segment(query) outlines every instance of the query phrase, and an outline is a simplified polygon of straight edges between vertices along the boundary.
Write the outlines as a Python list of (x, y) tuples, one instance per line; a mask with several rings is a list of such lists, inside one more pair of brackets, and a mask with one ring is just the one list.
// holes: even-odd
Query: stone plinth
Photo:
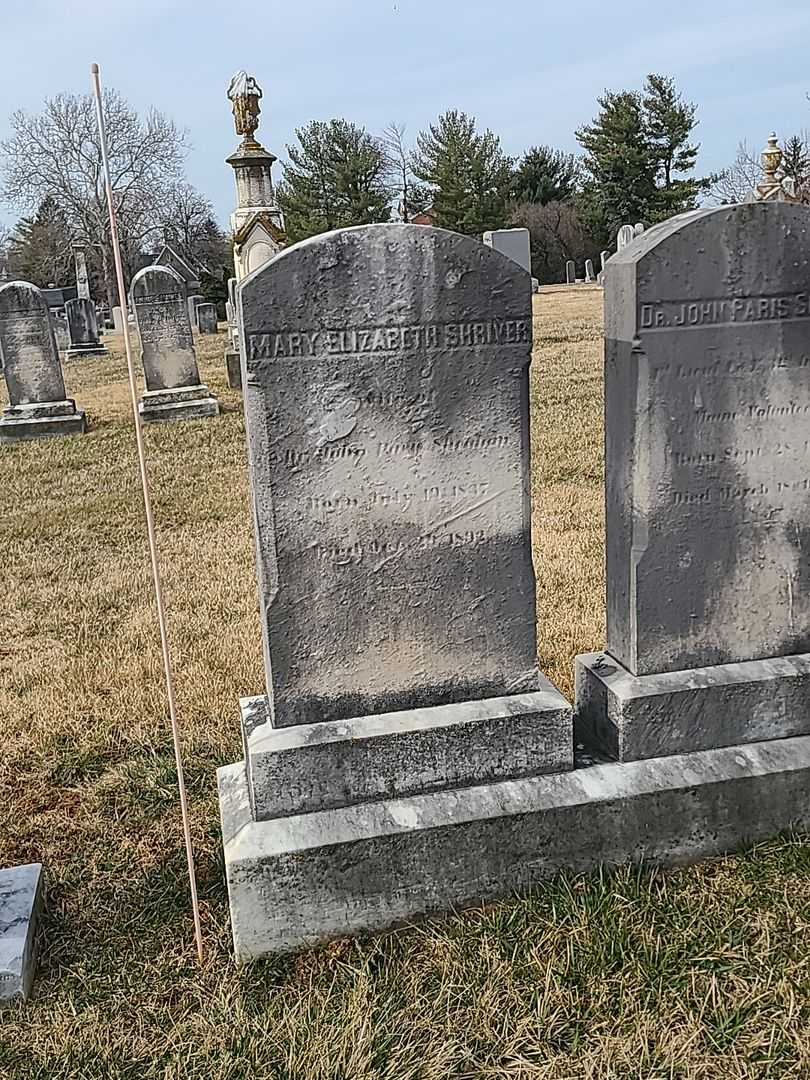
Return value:
[(530, 887), (563, 870), (579, 873), (629, 863), (676, 865), (727, 852), (742, 844), (764, 839), (790, 826), (810, 828), (810, 736), (618, 764), (593, 764), (567, 772), (365, 804), (260, 822), (251, 816), (246, 773), (243, 762), (217, 771), (235, 950), (238, 961), (313, 945), (333, 937), (385, 929), (423, 917), (499, 898)]
[(241, 701), (243, 736), (253, 797), (253, 815), (259, 819), (287, 816), (382, 799), (563, 770), (574, 766), (569, 704), (552, 684), (541, 677), (541, 690), (531, 693), (281, 729), (267, 725), (268, 706), (266, 696)]
[(28, 997), (35, 973), (35, 950), (38, 919), (44, 895), (43, 873), (41, 864), (27, 864), (0, 870), (0, 1001)]
[(40, 290), (27, 282), (11, 282), (0, 287), (0, 350), (3, 356), (3, 372), (10, 399), (0, 418), (0, 442), (10, 442), (40, 437), (82, 433), (86, 430), (85, 414), (76, 408), (74, 400), (68, 399), (50, 315)]
[(70, 342), (66, 352), (67, 358), (87, 355), (92, 356), (107, 355), (107, 350), (104, 344), (100, 342), (96, 309), (94, 303), (88, 298), (80, 298), (66, 302), (65, 308)]
[(688, 670), (638, 676), (633, 676), (607, 653), (594, 653), (576, 657), (577, 741), (599, 748), (616, 760), (627, 761), (764, 740), (810, 734), (810, 655), (789, 656)]
[(201, 383), (182, 281), (177, 273), (168, 267), (147, 266), (132, 279), (132, 300), (142, 348), (142, 360), (147, 388), (138, 406), (144, 421), (195, 418), (218, 415), (219, 409), (217, 401), (205, 385)]

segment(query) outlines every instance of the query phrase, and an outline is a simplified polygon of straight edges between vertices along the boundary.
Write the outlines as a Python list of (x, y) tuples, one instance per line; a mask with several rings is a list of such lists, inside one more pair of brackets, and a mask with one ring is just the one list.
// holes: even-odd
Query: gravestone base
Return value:
[(241, 364), (240, 353), (236, 350), (227, 350), (225, 353), (225, 360), (228, 384), (231, 388), (241, 390), (242, 388)]
[(60, 402), (35, 403), (27, 405), (7, 406), (0, 417), (0, 443), (14, 442), (23, 440), (85, 433), (87, 429), (86, 416), (84, 410), (77, 410), (73, 400), (68, 399)]
[(206, 385), (200, 384), (171, 390), (145, 391), (139, 403), (139, 411), (143, 422), (186, 419), (193, 419), (219, 415), (219, 404)]
[(789, 827), (810, 827), (810, 737), (798, 737), (625, 763), (589, 764), (567, 772), (364, 804), (266, 821), (253, 820), (244, 762), (218, 769), (219, 794), (235, 953), (239, 961), (314, 945), (332, 938), (387, 929), (424, 917), (500, 898), (534, 885), (564, 869), (579, 872), (637, 862), (674, 866), (727, 852), (743, 844), (762, 840)]
[(609, 654), (603, 652), (580, 655), (575, 660), (576, 684), (575, 710), (577, 742), (624, 762), (666, 755), (810, 734), (810, 653), (664, 673), (634, 676)]
[(530, 693), (273, 729), (268, 722), (267, 697), (246, 698), (240, 702), (243, 737), (254, 817), (261, 819), (289, 816), (387, 798), (400, 797), (570, 769), (573, 765), (573, 734), (571, 706), (546, 678), (539, 676), (539, 689)]
[(28, 997), (34, 976), (37, 924), (44, 890), (42, 864), (27, 864), (0, 870), (0, 1001)]
[(74, 346), (70, 346), (66, 351), (65, 358), (69, 359), (88, 356), (106, 356), (110, 354), (104, 343), (98, 343), (78, 344)]

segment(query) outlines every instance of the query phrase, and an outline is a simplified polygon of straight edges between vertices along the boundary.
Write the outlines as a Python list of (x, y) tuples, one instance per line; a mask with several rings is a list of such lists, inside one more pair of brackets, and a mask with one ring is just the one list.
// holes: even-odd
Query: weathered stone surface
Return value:
[(28, 997), (34, 977), (37, 923), (44, 892), (42, 864), (27, 864), (0, 870), (0, 1001)]
[(569, 769), (574, 764), (570, 705), (548, 680), (541, 679), (542, 689), (532, 693), (286, 728), (272, 729), (267, 722), (267, 697), (252, 698), (241, 701), (242, 721), (254, 818), (262, 819), (317, 811), (345, 805)]
[(587, 259), (585, 262), (585, 282), (589, 283), (593, 283), (595, 280), (594, 267), (591, 259)]
[(115, 331), (119, 333), (123, 333), (125, 316), (120, 306), (114, 306), (112, 310), (113, 326)]
[(203, 418), (219, 415), (218, 401), (203, 383), (195, 386), (185, 387), (170, 391), (146, 391), (139, 403), (139, 412), (145, 422)]
[(653, 227), (609, 260), (606, 278), (607, 651), (634, 676), (810, 652), (810, 286), (810, 208), (801, 205), (756, 203), (694, 212)]
[(576, 741), (600, 749), (616, 760), (627, 761), (766, 740), (810, 734), (810, 654), (789, 656), (666, 673), (634, 676), (606, 653), (592, 653), (576, 657)]
[(11, 282), (0, 287), (0, 352), (3, 358), (3, 372), (10, 401), (0, 420), (0, 441), (7, 442), (43, 436), (75, 433), (85, 431), (85, 414), (76, 410), (74, 402), (66, 398), (66, 390), (52, 323), (46, 304), (39, 289), (27, 282)]
[(565, 868), (575, 872), (639, 861), (667, 866), (727, 852), (742, 843), (763, 839), (791, 826), (810, 827), (810, 736), (620, 764), (594, 764), (567, 772), (257, 822), (251, 818), (244, 764), (219, 769), (220, 802), (235, 952), (239, 961), (310, 945), (332, 937), (384, 929), (420, 917), (491, 900), (531, 886)]
[(528, 692), (539, 686), (535, 642), (535, 588), (530, 546), (528, 376), (531, 342), (531, 298), (525, 273), (503, 256), (468, 237), (415, 225), (371, 225), (316, 237), (283, 252), (240, 286), (240, 320), (246, 368), (245, 404), (268, 684), (273, 726), (281, 727)]
[(486, 231), (483, 235), (483, 243), (511, 259), (524, 269), (527, 273), (531, 274), (531, 258), (530, 235), (528, 229), (520, 228)]
[(576, 281), (576, 270), (574, 261), (569, 259), (566, 263), (566, 284), (574, 284)]
[(199, 303), (196, 310), (198, 330), (202, 334), (217, 334), (217, 317), (216, 306), (212, 303)]
[(105, 346), (100, 343), (96, 310), (93, 302), (88, 298), (78, 298), (67, 302), (65, 306), (70, 341), (67, 351), (67, 357), (83, 355), (105, 355), (107, 351)]

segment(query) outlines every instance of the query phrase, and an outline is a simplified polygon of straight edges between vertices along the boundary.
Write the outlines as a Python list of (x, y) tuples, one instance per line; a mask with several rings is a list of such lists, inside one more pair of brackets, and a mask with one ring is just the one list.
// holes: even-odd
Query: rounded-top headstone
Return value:
[(810, 212), (806, 205), (753, 203), (688, 213), (648, 229), (631, 245), (610, 258), (605, 278), (608, 651), (634, 674), (666, 672), (810, 651)]
[(48, 308), (41, 291), (29, 282), (14, 281), (0, 286), (0, 351), (3, 361), (3, 372), (12, 406), (62, 401), (66, 398), (65, 384)]
[(199, 385), (200, 380), (183, 281), (172, 268), (153, 265), (144, 268), (134, 276), (131, 286), (131, 296), (142, 347), (142, 359), (148, 391), (172, 390), (187, 386)]
[(530, 543), (528, 376), (531, 346), (531, 296), (524, 271), (507, 257), (468, 237), (427, 226), (379, 224), (327, 233), (285, 250), (241, 284), (239, 298), (245, 373), (245, 406), (272, 723), (282, 726), (504, 695), (536, 688), (535, 588)]

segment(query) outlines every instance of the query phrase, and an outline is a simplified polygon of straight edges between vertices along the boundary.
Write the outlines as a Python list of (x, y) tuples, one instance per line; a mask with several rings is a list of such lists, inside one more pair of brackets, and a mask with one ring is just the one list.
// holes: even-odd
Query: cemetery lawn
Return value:
[[(68, 391), (89, 414), (90, 434), (0, 449), (3, 608), (0, 639), (0, 865), (42, 860), (49, 879), (44, 942), (34, 1000), (0, 1011), (0, 1079), (197, 1080), (444, 1080), (448, 1078), (711, 1078), (810, 1077), (810, 842), (785, 836), (737, 856), (664, 874), (642, 871), (559, 880), (533, 894), (409, 930), (237, 969), (231, 957), (214, 769), (241, 757), (236, 699), (263, 687), (240, 397), (224, 382), (223, 335), (198, 340), (202, 375), (222, 403), (222, 418), (149, 427), (146, 436), (176, 667), (207, 953), (203, 970), (196, 967), (175, 784), (123, 359), (73, 361), (65, 368)], [(532, 394), (534, 452), (533, 487), (541, 668), (570, 695), (572, 657), (603, 643), (602, 564), (601, 291), (544, 289), (535, 299), (535, 355)]]

